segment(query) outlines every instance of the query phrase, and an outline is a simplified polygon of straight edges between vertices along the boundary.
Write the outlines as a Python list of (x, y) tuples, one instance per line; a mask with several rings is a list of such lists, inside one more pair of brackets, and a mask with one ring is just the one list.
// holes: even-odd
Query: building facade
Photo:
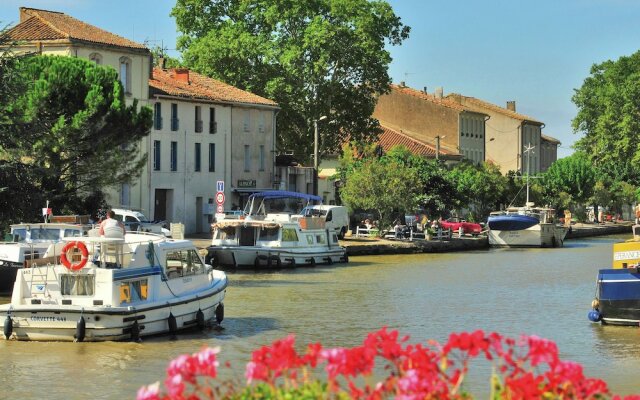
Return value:
[(483, 162), (485, 158), (485, 121), (488, 115), (467, 108), (457, 102), (443, 96), (441, 88), (433, 94), (426, 93), (426, 88), (422, 91), (406, 87), (403, 83), (399, 85), (391, 85), (389, 93), (379, 97), (373, 116), (379, 120), (381, 125), (390, 130), (432, 146), (436, 149), (433, 157), (445, 154), (459, 154), (475, 163)]
[(8, 32), (8, 37), (19, 42), (13, 49), (17, 52), (78, 57), (90, 60), (99, 65), (113, 67), (118, 73), (129, 105), (137, 98), (139, 106), (150, 106), (154, 112), (152, 132), (141, 142), (141, 152), (148, 155), (148, 161), (139, 179), (134, 182), (105, 190), (106, 200), (111, 205), (142, 210), (149, 219), (184, 223), (186, 233), (207, 232), (217, 208), (215, 201), (218, 181), (224, 182), (224, 210), (242, 206), (243, 197), (254, 191), (272, 188), (274, 183), (274, 158), (277, 103), (185, 69), (168, 70), (154, 67), (150, 51), (144, 46), (85, 23), (62, 13), (22, 7), (20, 11), (20, 22)]

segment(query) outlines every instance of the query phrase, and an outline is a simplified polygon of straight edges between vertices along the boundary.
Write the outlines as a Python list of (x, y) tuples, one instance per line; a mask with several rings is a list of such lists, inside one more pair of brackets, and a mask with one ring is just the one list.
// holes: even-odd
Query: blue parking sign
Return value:
[(217, 192), (224, 192), (224, 181), (217, 181)]

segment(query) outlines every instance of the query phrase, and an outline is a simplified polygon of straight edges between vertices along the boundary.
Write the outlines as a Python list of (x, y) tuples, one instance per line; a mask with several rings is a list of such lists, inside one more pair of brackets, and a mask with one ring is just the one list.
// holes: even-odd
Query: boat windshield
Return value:
[(29, 230), (28, 232), (26, 228), (20, 228), (12, 230), (13, 236), (17, 242), (34, 241), (54, 241), (60, 239), (60, 229), (38, 228), (34, 228)]
[(309, 207), (305, 207), (300, 213), (301, 215), (308, 216), (314, 216), (321, 217), (326, 216), (327, 212), (327, 210), (318, 209)]

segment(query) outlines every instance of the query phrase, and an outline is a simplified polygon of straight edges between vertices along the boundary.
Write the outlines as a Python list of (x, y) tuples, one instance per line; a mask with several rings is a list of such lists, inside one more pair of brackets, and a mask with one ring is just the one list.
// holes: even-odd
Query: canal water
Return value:
[[(180, 354), (198, 351), (204, 345), (221, 347), (220, 359), (231, 363), (233, 369), (224, 376), (240, 380), (252, 350), (294, 332), (301, 351), (305, 343), (320, 342), (327, 346), (353, 346), (361, 344), (367, 333), (386, 326), (410, 336), (412, 344), (432, 339), (444, 342), (450, 333), (480, 329), (517, 337), (522, 334), (535, 335), (553, 340), (558, 344), (562, 358), (582, 363), (587, 376), (605, 378), (613, 392), (620, 394), (640, 393), (637, 375), (640, 370), (640, 328), (602, 326), (588, 322), (587, 316), (594, 294), (597, 269), (611, 265), (612, 244), (624, 237), (602, 237), (567, 241), (563, 249), (497, 249), (460, 253), (351, 257), (351, 263), (266, 273), (229, 273), (230, 286), (227, 292), (224, 329), (183, 334), (174, 342), (165, 337), (147, 339), (141, 343), (33, 343), (0, 341), (0, 398), (25, 398), (70, 399), (90, 397), (97, 399), (134, 398), (139, 386), (164, 379), (167, 363)], [(489, 381), (486, 376), (472, 376), (466, 389), (480, 398), (487, 398)]]

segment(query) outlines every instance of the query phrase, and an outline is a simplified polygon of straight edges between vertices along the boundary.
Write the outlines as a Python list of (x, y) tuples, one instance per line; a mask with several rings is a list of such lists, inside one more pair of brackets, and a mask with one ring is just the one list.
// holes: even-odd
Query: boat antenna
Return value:
[(530, 165), (530, 154), (533, 153), (533, 148), (534, 150), (535, 146), (532, 146), (530, 142), (525, 148), (524, 152), (527, 154), (527, 166), (526, 187), (527, 188), (526, 195), (526, 201), (525, 206), (528, 206), (529, 202), (529, 191), (530, 187), (529, 187)]

